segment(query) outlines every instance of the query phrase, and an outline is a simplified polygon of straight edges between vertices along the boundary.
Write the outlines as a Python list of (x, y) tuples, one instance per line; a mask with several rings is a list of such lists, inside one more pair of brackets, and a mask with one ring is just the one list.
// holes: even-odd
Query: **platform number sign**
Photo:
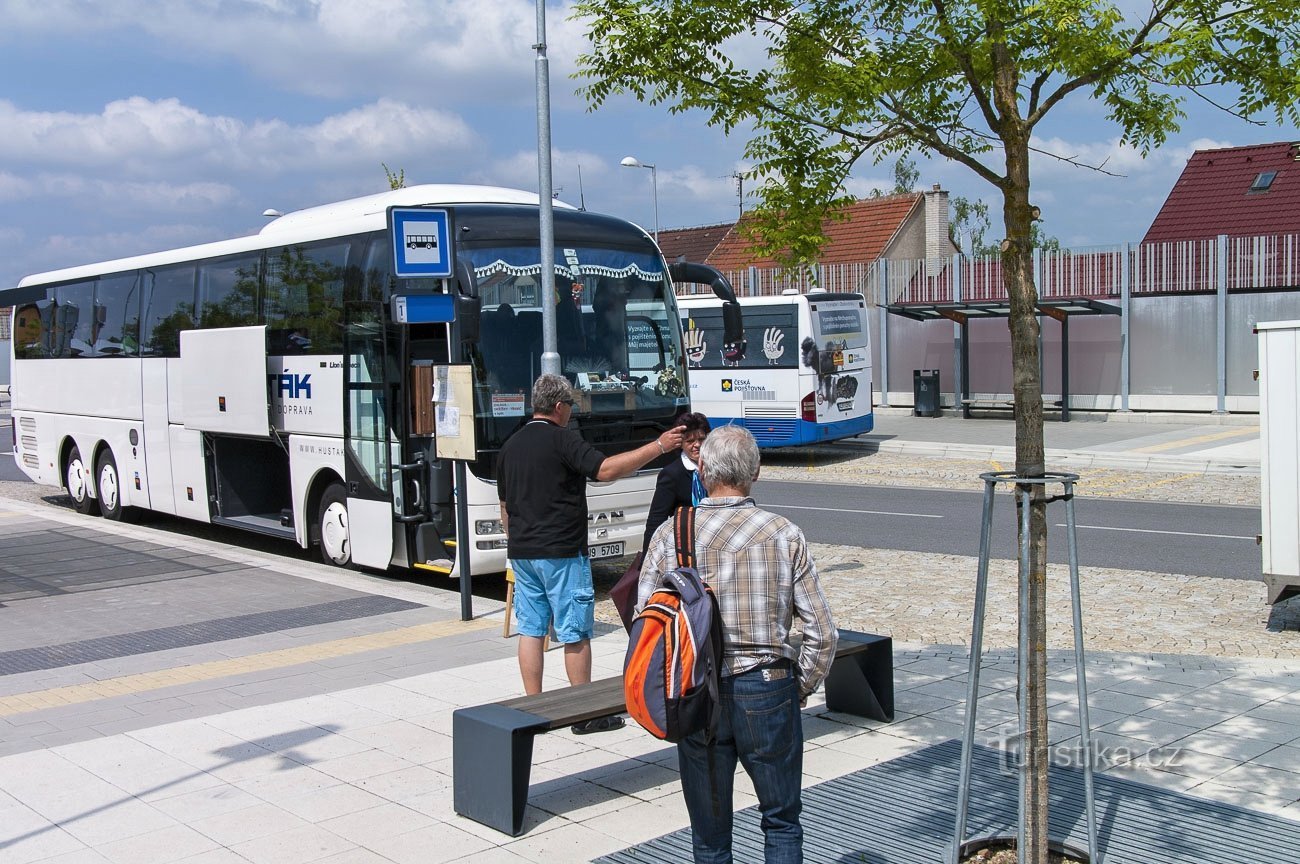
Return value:
[(389, 235), (392, 239), (394, 258), (394, 275), (399, 278), (450, 278), (454, 272), (454, 258), (451, 239), (452, 216), (450, 210), (423, 208), (401, 208), (393, 207), (388, 210)]

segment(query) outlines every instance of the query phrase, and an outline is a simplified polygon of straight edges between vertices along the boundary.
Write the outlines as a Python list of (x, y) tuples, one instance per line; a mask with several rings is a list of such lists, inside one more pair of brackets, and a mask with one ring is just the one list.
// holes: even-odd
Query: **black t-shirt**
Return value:
[(586, 553), (588, 536), (588, 512), (586, 498), (586, 479), (596, 479), (605, 457), (575, 432), (543, 419), (533, 419), (505, 442), (498, 457), (498, 496), (506, 505), (508, 517), (508, 557), (522, 559), (571, 557)]

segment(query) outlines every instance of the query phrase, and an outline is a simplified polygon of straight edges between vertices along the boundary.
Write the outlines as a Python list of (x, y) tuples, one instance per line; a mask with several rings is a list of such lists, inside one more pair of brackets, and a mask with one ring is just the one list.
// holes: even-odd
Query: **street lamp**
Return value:
[(655, 164), (644, 163), (632, 156), (627, 156), (622, 159), (620, 164), (624, 167), (641, 168), (646, 168), (651, 171), (654, 208), (655, 231), (654, 234), (656, 245), (658, 245), (659, 235), (659, 222), (657, 200), (657, 172)]

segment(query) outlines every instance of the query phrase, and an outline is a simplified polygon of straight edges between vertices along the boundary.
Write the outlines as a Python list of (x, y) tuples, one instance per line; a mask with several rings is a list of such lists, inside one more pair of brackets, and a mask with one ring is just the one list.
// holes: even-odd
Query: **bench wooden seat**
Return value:
[[(1014, 399), (986, 399), (968, 398), (960, 400), (963, 412), (963, 417), (969, 419), (972, 410), (1005, 411), (1014, 411)], [(1043, 399), (1043, 408), (1047, 411), (1060, 411), (1062, 407), (1062, 400), (1053, 400)]]
[[(455, 813), (516, 837), (522, 829), (530, 776), (534, 736), (589, 720), (623, 712), (625, 707), (621, 675), (589, 683), (457, 710), (453, 714), (453, 780)], [(840, 629), (835, 659), (824, 685), (828, 710), (890, 722), (894, 717), (892, 638)]]

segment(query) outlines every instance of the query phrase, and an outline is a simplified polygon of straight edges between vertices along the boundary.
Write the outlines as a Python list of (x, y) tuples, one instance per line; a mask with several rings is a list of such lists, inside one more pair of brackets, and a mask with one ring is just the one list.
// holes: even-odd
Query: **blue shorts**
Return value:
[(514, 612), (520, 634), (540, 638), (546, 636), (553, 622), (557, 643), (571, 644), (592, 638), (594, 627), (594, 592), (590, 561), (585, 555), (568, 558), (544, 559), (513, 559), (509, 562), (515, 577)]

